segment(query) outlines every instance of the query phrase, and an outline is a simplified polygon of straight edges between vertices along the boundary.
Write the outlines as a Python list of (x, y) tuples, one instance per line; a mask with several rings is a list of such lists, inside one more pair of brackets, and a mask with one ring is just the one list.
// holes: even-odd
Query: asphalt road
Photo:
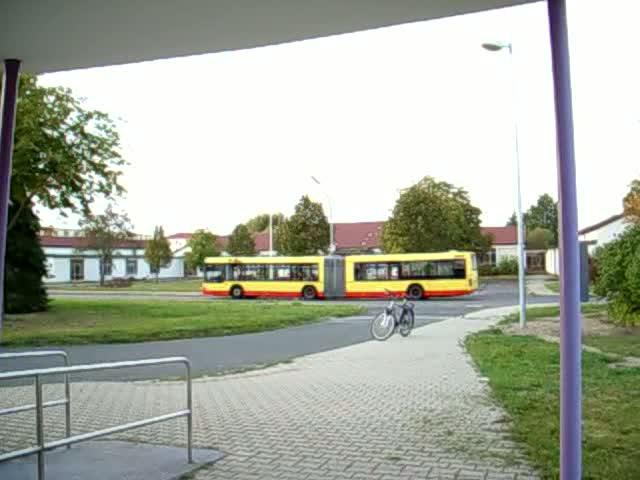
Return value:
[[(67, 346), (60, 348), (67, 352), (73, 364), (97, 363), (171, 356), (187, 356), (192, 361), (193, 376), (214, 375), (282, 362), (304, 355), (338, 348), (370, 340), (369, 323), (371, 316), (384, 308), (385, 301), (342, 300), (334, 303), (358, 303), (367, 306), (367, 314), (343, 319), (334, 319), (323, 322), (260, 333), (231, 336), (130, 344), (122, 344)], [(416, 326), (422, 326), (486, 308), (514, 305), (518, 302), (517, 282), (512, 281), (494, 281), (485, 288), (469, 296), (445, 299), (434, 299), (415, 302)], [(183, 376), (183, 369), (178, 366), (158, 366), (76, 374), (73, 380), (138, 380)], [(52, 365), (41, 360), (27, 360), (0, 363), (0, 371), (12, 369), (34, 368)], [(528, 303), (546, 303), (557, 302), (558, 296), (544, 297), (532, 297)], [(194, 297), (180, 295), (175, 298), (189, 299)], [(3, 349), (3, 352), (25, 350), (21, 349)], [(103, 296), (98, 293), (91, 296)]]

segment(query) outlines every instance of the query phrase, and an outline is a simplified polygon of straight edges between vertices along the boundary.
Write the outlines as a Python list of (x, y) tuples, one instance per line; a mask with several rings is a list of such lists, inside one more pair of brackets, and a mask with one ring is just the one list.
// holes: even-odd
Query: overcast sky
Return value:
[[(557, 198), (556, 159), (550, 53), (545, 2), (521, 7), (255, 49), (45, 75), (42, 84), (69, 86), (77, 96), (86, 97), (86, 107), (103, 110), (118, 120), (123, 155), (131, 164), (124, 169), (123, 182), (128, 192), (117, 206), (129, 214), (138, 233), (151, 233), (155, 225), (163, 225), (166, 233), (189, 232), (201, 227), (223, 235), (254, 215), (271, 210), (290, 214), (303, 193), (325, 204), (329, 195), (335, 222), (386, 220), (400, 190), (429, 175), (467, 189), (486, 226), (503, 226), (515, 207), (514, 132), (509, 56), (506, 51), (491, 53), (479, 47), (484, 41), (512, 42), (522, 182), (522, 199), (525, 210), (544, 192)], [(609, 0), (605, 11), (600, 0), (572, 0), (568, 4), (578, 180), (579, 223), (582, 228), (621, 211), (621, 200), (632, 178), (640, 176), (640, 64), (636, 61), (640, 35), (636, 25), (640, 10), (636, 0)], [(77, 218), (64, 219), (40, 208), (42, 225), (75, 227)], [(311, 174), (321, 181), (321, 187), (312, 182)]]

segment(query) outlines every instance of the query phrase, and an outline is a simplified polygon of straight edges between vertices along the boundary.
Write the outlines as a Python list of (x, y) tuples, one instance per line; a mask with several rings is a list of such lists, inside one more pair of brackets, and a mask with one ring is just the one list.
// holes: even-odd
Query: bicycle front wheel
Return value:
[(383, 341), (387, 339), (393, 334), (395, 327), (396, 322), (393, 314), (388, 314), (385, 312), (381, 312), (372, 319), (370, 326), (370, 331), (373, 338), (380, 341)]
[(414, 326), (415, 320), (415, 316), (413, 310), (408, 310), (402, 314), (401, 318), (399, 322), (399, 332), (403, 337), (407, 337), (411, 332)]

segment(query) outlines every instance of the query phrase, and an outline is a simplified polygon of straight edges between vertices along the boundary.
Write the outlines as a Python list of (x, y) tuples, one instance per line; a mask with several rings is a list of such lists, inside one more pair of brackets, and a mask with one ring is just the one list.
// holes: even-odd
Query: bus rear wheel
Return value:
[(420, 300), (423, 296), (424, 292), (422, 287), (419, 285), (411, 285), (407, 290), (407, 295), (409, 299), (414, 300)]
[(305, 286), (302, 291), (302, 295), (305, 300), (312, 300), (316, 298), (317, 297), (317, 293), (315, 288), (311, 286)]
[(241, 299), (243, 296), (243, 291), (242, 287), (236, 285), (232, 287), (230, 293), (232, 298), (235, 299)]

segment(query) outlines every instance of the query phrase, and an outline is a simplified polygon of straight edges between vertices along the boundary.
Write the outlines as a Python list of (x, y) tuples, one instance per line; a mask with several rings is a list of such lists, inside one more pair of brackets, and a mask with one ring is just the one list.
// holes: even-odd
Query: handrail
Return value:
[[(30, 358), (62, 356), (66, 367), (70, 366), (69, 358), (66, 352), (62, 350), (41, 350), (39, 351), (30, 351), (6, 353), (0, 354), (0, 361), (23, 358)], [(43, 408), (51, 407), (61, 405), (65, 405), (65, 435), (68, 439), (71, 435), (71, 398), (69, 380), (68, 374), (64, 374), (65, 394), (65, 398), (61, 400), (56, 400), (43, 403)], [(0, 416), (22, 412), (36, 409), (38, 405), (32, 404), (22, 406), (4, 409), (0, 409)], [(72, 448), (69, 444), (66, 448)]]
[[(34, 454), (38, 454), (38, 480), (44, 480), (45, 476), (44, 463), (44, 452), (50, 450), (75, 443), (172, 419), (187, 416), (187, 454), (189, 463), (193, 463), (192, 452), (192, 397), (191, 364), (187, 357), (166, 357), (165, 358), (115, 362), (37, 369), (0, 373), (0, 381), (31, 377), (35, 377), (36, 403), (36, 430), (37, 446), (0, 455), (0, 462)], [(44, 439), (43, 424), (42, 376), (61, 374), (66, 375), (79, 372), (116, 369), (134, 367), (170, 364), (173, 363), (181, 363), (186, 367), (187, 409), (159, 416), (133, 422), (93, 432), (71, 436), (63, 439), (45, 443)]]

